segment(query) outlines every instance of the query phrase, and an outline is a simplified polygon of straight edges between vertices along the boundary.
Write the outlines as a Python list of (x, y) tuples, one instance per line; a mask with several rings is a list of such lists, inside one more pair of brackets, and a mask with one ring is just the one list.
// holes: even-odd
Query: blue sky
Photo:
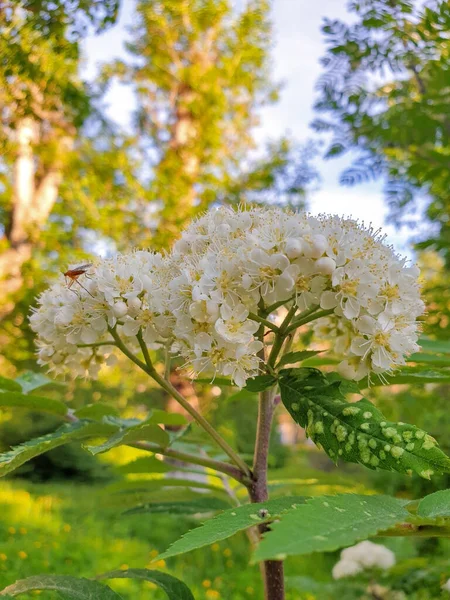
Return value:
[[(310, 126), (313, 116), (314, 85), (321, 72), (319, 59), (325, 51), (320, 27), (323, 17), (336, 18), (349, 18), (346, 10), (347, 0), (273, 0), (273, 19), (275, 36), (273, 53), (274, 75), (275, 79), (284, 83), (279, 104), (264, 109), (260, 128), (257, 134), (259, 140), (276, 137), (288, 132), (302, 143), (315, 135)], [(411, 255), (409, 239), (419, 232), (404, 228), (399, 231), (385, 224), (387, 210), (384, 203), (380, 183), (362, 184), (352, 188), (345, 188), (339, 185), (339, 175), (350, 159), (344, 158), (327, 161), (318, 160), (317, 165), (321, 178), (319, 189), (311, 194), (308, 202), (312, 213), (324, 212), (348, 215), (371, 223), (376, 227), (382, 227), (388, 235), (388, 240), (402, 253)], [(85, 45), (85, 74), (88, 78), (94, 75), (98, 64), (124, 55), (123, 42), (127, 35), (126, 28), (133, 20), (134, 0), (124, 0), (118, 25), (113, 29), (100, 36), (87, 38)], [(128, 124), (133, 104), (133, 98), (127, 89), (114, 85), (107, 98), (109, 114), (124, 126)]]

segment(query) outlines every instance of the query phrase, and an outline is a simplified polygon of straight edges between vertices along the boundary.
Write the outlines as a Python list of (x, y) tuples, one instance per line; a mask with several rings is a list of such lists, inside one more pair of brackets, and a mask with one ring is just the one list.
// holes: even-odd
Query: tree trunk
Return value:
[(13, 295), (17, 293), (24, 284), (23, 273), (23, 266), (31, 258), (33, 249), (39, 235), (39, 228), (43, 226), (47, 220), (57, 199), (58, 192), (62, 176), (61, 170), (62, 164), (61, 160), (62, 152), (70, 147), (72, 141), (68, 138), (61, 138), (60, 143), (61, 153), (57, 153), (58, 158), (56, 163), (46, 168), (39, 182), (36, 176), (36, 158), (34, 152), (34, 147), (39, 141), (39, 126), (30, 118), (24, 118), (19, 122), (16, 133), (17, 154), (13, 169), (13, 202), (10, 225), (4, 235), (9, 248), (0, 255), (0, 320), (6, 317), (14, 308)]

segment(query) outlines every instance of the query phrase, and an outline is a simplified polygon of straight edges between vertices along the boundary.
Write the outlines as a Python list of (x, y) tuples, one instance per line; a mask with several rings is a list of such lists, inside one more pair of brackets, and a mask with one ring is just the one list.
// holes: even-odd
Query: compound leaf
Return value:
[(85, 421), (77, 421), (79, 422), (64, 425), (53, 432), (34, 439), (15, 447), (11, 450), (0, 455), (0, 476), (3, 476), (13, 471), (28, 461), (41, 454), (67, 443), (91, 437), (102, 437), (109, 434), (116, 428), (111, 425), (96, 423)]
[(336, 375), (330, 376), (312, 368), (281, 370), (279, 382), (282, 401), (294, 420), (305, 428), (307, 435), (336, 462), (340, 458), (348, 462), (360, 463), (371, 469), (386, 469), (408, 474), (417, 473), (421, 476), (428, 479), (434, 474), (450, 473), (450, 460), (438, 447), (436, 440), (422, 430), (412, 425), (387, 421), (383, 415), (377, 408), (364, 398), (354, 403), (348, 403), (344, 395), (353, 389), (347, 382), (337, 379)]
[(404, 521), (411, 515), (403, 508), (401, 501), (389, 496), (370, 496), (346, 494), (334, 496), (322, 496), (310, 499), (293, 509), (288, 510), (281, 514), (278, 521), (273, 523), (255, 552), (254, 561), (260, 561), (270, 559), (283, 559), (287, 556), (317, 552), (333, 551), (344, 546), (348, 546)]
[(227, 538), (250, 527), (268, 522), (279, 516), (282, 512), (304, 501), (303, 497), (284, 497), (271, 500), (264, 503), (249, 504), (229, 509), (206, 521), (199, 527), (189, 531), (181, 538), (173, 543), (169, 549), (157, 558), (161, 560), (197, 549)]

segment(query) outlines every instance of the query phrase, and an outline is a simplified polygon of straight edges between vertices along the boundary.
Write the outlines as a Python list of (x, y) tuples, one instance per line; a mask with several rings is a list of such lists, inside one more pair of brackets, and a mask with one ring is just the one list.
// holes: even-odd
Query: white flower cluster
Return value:
[(58, 282), (40, 296), (38, 309), (34, 311), (30, 318), (31, 328), (38, 333), (38, 363), (47, 365), (56, 373), (69, 372), (76, 376), (88, 375), (95, 378), (102, 364), (111, 364), (115, 361), (114, 342), (110, 333), (111, 328), (117, 329), (122, 340), (133, 353), (139, 353), (140, 347), (136, 335), (140, 332), (145, 343), (151, 347), (155, 342), (163, 342), (171, 339), (174, 319), (167, 309), (172, 268), (171, 260), (158, 254), (145, 251), (138, 251), (131, 254), (103, 260), (91, 266), (76, 281)]
[(333, 568), (332, 575), (334, 579), (339, 579), (355, 575), (366, 569), (376, 568), (386, 570), (393, 566), (396, 561), (394, 553), (383, 545), (376, 544), (369, 541), (364, 541), (345, 549), (341, 552), (340, 559)]
[[(203, 215), (186, 229), (170, 254), (164, 255), (143, 251), (100, 261), (68, 288), (61, 281), (40, 297), (38, 308), (31, 317), (32, 328), (39, 334), (39, 359), (57, 371), (88, 372), (93, 375), (113, 348), (105, 344), (111, 339), (109, 328), (113, 328), (131, 350), (139, 350), (136, 334), (140, 331), (146, 344), (165, 344), (174, 354), (182, 357), (194, 374), (230, 376), (239, 387), (260, 371), (262, 342), (255, 314), (274, 321), (279, 307), (296, 305), (299, 312), (315, 310), (319, 316), (328, 310), (329, 317), (318, 320), (321, 340), (325, 336), (333, 340), (333, 348), (345, 358), (338, 368), (344, 377), (360, 379), (371, 372), (382, 373), (403, 364), (406, 355), (417, 350), (417, 318), (424, 310), (417, 281), (418, 268), (408, 266), (378, 234), (352, 220), (326, 216), (315, 217), (274, 208), (254, 208), (247, 210), (220, 208)], [(97, 344), (93, 349), (85, 344)]]

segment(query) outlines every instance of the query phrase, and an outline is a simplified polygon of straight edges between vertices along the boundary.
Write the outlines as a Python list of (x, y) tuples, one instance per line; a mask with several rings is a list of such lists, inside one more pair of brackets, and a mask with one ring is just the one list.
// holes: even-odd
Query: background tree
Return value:
[[(285, 200), (301, 197), (312, 174), (303, 161), (296, 160), (289, 142), (283, 139), (271, 144), (265, 157), (258, 156), (253, 133), (259, 122), (259, 108), (277, 99), (277, 87), (271, 79), (270, 68), (271, 30), (270, 3), (265, 0), (249, 0), (239, 10), (228, 0), (167, 0), (163, 2), (142, 0), (137, 5), (137, 20), (131, 31), (132, 38), (127, 47), (130, 59), (115, 62), (104, 69), (103, 80), (109, 83), (113, 75), (134, 89), (137, 103), (134, 124), (139, 147), (149, 168), (149, 199), (154, 221), (154, 230), (151, 240), (153, 246), (165, 245), (176, 236), (188, 219), (214, 202), (253, 200), (276, 189), (283, 178)], [(294, 165), (294, 173), (286, 171)]]
[(392, 220), (399, 222), (415, 210), (422, 211), (423, 195), (427, 196), (426, 211), (431, 226), (420, 247), (431, 247), (443, 252), (448, 263), (450, 259), (450, 178), (448, 164), (450, 149), (450, 119), (448, 111), (450, 96), (450, 43), (448, 36), (450, 25), (450, 4), (442, 0), (432, 0), (426, 3), (410, 0), (362, 0), (350, 2), (349, 7), (354, 17), (351, 22), (325, 19), (323, 31), (328, 48), (323, 63), (325, 70), (318, 84), (319, 98), (314, 108), (322, 115), (313, 124), (317, 131), (331, 132), (333, 137), (326, 156), (338, 156), (349, 150), (357, 151), (357, 158), (341, 177), (342, 184), (350, 184), (380, 176), (384, 176), (386, 197), (390, 207)]
[[(93, 94), (79, 77), (80, 45), (83, 36), (93, 28), (100, 30), (114, 22), (118, 6), (116, 0), (104, 2), (80, 0), (49, 2), (38, 0), (27, 0), (23, 2), (8, 1), (2, 3), (0, 33), (0, 144), (2, 148), (0, 202), (0, 229), (2, 236), (0, 243), (0, 319), (12, 310), (26, 275), (25, 264), (45, 246), (45, 231), (51, 228), (51, 216), (57, 202), (68, 200), (60, 196), (62, 187), (70, 188), (71, 181), (77, 181), (80, 173), (74, 173), (74, 157), (79, 153), (81, 128), (94, 115)], [(65, 206), (66, 230), (53, 237), (53, 253), (57, 249), (59, 240), (63, 235), (67, 244), (68, 217), (73, 220), (71, 206), (68, 202)]]

